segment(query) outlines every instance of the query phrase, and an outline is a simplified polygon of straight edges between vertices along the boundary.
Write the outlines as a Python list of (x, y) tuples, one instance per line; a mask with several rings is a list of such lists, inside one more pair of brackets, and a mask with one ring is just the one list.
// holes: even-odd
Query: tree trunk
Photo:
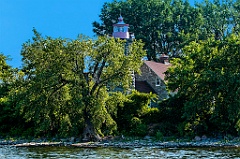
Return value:
[(97, 142), (95, 141), (100, 141), (101, 139), (100, 135), (97, 133), (90, 119), (88, 117), (86, 120), (85, 127), (83, 131), (83, 138), (82, 140), (86, 142), (91, 141)]

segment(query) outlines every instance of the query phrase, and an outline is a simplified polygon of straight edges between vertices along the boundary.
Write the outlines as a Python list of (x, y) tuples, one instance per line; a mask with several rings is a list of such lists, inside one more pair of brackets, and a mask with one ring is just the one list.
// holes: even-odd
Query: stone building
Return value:
[(162, 100), (168, 98), (168, 93), (166, 89), (165, 80), (164, 82), (165, 75), (166, 74), (164, 74), (171, 65), (168, 60), (168, 56), (164, 55), (163, 54), (160, 58), (160, 62), (150, 61), (143, 61), (143, 64), (140, 69), (141, 69), (141, 75), (135, 75), (135, 89), (139, 91), (140, 92), (150, 93), (150, 92), (154, 93), (158, 95), (159, 100)]

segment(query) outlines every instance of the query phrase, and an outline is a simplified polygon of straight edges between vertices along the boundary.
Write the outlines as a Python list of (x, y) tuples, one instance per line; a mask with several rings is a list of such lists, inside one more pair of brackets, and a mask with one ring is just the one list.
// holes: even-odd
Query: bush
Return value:
[(147, 130), (147, 125), (145, 124), (140, 124), (138, 125), (130, 131), (130, 135), (133, 136), (140, 136), (141, 137), (146, 136), (148, 131)]
[(152, 94), (140, 93), (136, 91), (135, 91), (131, 94), (126, 97), (130, 100), (124, 102), (123, 106), (119, 107), (118, 106), (117, 116), (115, 120), (120, 131), (120, 133), (126, 132), (127, 134), (125, 135), (143, 136), (147, 134), (147, 123), (145, 120), (146, 115), (149, 113), (150, 109), (149, 105), (150, 101), (154, 96)]
[(158, 140), (162, 141), (163, 140), (163, 136), (162, 132), (158, 131), (157, 131), (155, 135), (156, 140)]

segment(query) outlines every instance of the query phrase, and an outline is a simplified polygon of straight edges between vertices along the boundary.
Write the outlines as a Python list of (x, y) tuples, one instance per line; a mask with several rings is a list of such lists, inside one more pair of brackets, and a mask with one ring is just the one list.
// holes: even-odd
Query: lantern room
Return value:
[(123, 20), (123, 18), (120, 14), (120, 17), (118, 19), (118, 23), (113, 25), (113, 37), (116, 38), (125, 39), (129, 39), (129, 31), (128, 33), (129, 24), (125, 24)]

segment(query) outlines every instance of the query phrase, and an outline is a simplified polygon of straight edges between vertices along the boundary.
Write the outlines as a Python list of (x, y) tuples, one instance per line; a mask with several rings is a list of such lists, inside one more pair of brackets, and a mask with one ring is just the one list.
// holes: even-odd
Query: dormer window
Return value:
[(159, 78), (156, 78), (156, 86), (160, 86), (161, 82)]

